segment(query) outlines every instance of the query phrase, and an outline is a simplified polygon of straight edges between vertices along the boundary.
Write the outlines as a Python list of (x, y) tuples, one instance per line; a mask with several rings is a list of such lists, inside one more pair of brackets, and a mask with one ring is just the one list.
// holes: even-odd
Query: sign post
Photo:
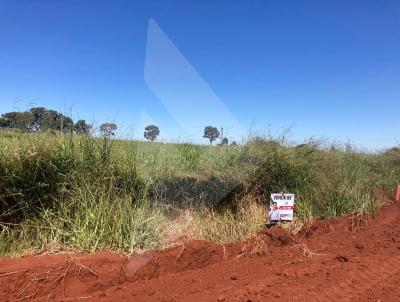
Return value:
[(272, 195), (271, 193), (271, 202), (269, 215), (270, 221), (292, 221), (293, 219), (293, 213), (295, 197), (295, 194), (294, 194), (273, 193)]

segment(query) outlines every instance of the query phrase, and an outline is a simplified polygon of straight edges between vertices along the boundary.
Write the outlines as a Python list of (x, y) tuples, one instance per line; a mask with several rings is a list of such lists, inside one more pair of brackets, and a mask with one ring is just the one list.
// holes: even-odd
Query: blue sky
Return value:
[[(0, 113), (11, 111), (14, 107), (25, 108), (32, 99), (36, 105), (71, 113), (74, 118), (83, 118), (97, 122), (116, 121), (121, 128), (120, 135), (131, 134), (138, 137), (142, 135), (144, 125), (153, 121), (160, 126), (163, 139), (201, 140), (202, 129), (188, 133), (166, 107), (154, 87), (145, 80), (146, 44), (148, 47), (149, 19), (155, 23), (244, 129), (262, 132), (269, 126), (275, 133), (292, 125), (292, 140), (300, 142), (309, 136), (322, 136), (333, 140), (350, 141), (362, 147), (376, 149), (396, 145), (400, 139), (400, 1), (105, 1), (0, 1)], [(192, 121), (194, 125), (215, 123), (215, 117), (205, 118), (189, 107), (184, 122)], [(170, 98), (182, 96), (178, 81), (164, 94)], [(236, 138), (237, 134), (234, 127), (223, 125), (230, 130), (228, 137)], [(162, 70), (163, 80), (168, 85), (168, 70)], [(162, 59), (164, 51), (160, 48), (157, 59)], [(181, 88), (184, 92), (188, 85), (183, 81)], [(14, 98), (22, 100), (15, 104)]]

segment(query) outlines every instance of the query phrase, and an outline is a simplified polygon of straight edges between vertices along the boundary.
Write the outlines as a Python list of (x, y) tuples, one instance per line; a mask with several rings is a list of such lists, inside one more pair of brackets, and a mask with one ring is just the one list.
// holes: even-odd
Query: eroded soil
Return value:
[(335, 220), (319, 221), (307, 225), (295, 236), (282, 229), (266, 229), (248, 241), (227, 245), (220, 245), (202, 241), (187, 241), (166, 250), (148, 252), (142, 255), (135, 255), (130, 258), (110, 253), (42, 255), (0, 259), (0, 301), (207, 301), (400, 301), (400, 204), (386, 199), (386, 205), (375, 215), (360, 217), (350, 216)]

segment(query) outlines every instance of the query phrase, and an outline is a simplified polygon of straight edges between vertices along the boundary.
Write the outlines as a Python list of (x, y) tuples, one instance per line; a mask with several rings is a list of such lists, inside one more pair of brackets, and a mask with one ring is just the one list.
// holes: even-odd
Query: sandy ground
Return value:
[(349, 216), (336, 220), (320, 221), (307, 225), (297, 235), (291, 235), (282, 229), (266, 229), (248, 241), (224, 246), (202, 241), (187, 241), (163, 251), (157, 251), (126, 257), (108, 253), (44, 255), (0, 259), (0, 301), (210, 301), (400, 301), (400, 204), (386, 199), (386, 205), (375, 215), (361, 218)]

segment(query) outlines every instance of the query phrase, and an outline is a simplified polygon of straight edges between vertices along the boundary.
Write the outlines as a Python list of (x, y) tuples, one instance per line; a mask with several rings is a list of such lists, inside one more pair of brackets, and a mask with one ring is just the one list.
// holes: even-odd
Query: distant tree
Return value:
[(56, 130), (56, 122), (55, 117), (52, 113), (47, 110), (38, 115), (35, 115), (39, 117), (38, 118), (37, 123), (38, 121), (40, 131), (49, 130)]
[(62, 114), (54, 110), (49, 110), (43, 107), (34, 107), (29, 110), (22, 112), (9, 112), (2, 115), (0, 122), (0, 127), (15, 128), (26, 131), (43, 131), (45, 130), (52, 131), (73, 132), (75, 129), (73, 120), (69, 117)]
[(203, 138), (205, 138), (209, 139), (211, 146), (213, 142), (214, 141), (220, 136), (220, 132), (219, 131), (216, 127), (210, 126), (206, 126), (204, 129), (204, 133)]
[(309, 145), (305, 143), (300, 144), (296, 145), (296, 149), (300, 149), (309, 147)]
[(30, 112), (34, 115), (35, 121), (35, 122), (39, 122), (41, 119), (44, 113), (48, 111), (46, 108), (42, 107), (34, 107), (30, 109)]
[(55, 131), (56, 130), (64, 132), (70, 132), (74, 130), (74, 124), (73, 120), (69, 117), (62, 114), (54, 110), (49, 110), (43, 107), (32, 107), (29, 112), (34, 116), (34, 120), (39, 130), (43, 131), (44, 130), (51, 130)]
[(159, 127), (155, 125), (148, 125), (145, 129), (144, 134), (144, 138), (153, 142), (155, 140), (156, 140), (160, 133)]
[(228, 145), (229, 143), (229, 142), (228, 138), (224, 137), (223, 139), (222, 137), (221, 144), (222, 145)]
[(24, 111), (26, 112), (9, 112), (2, 115), (0, 125), (2, 127), (10, 128), (14, 128), (26, 131), (30, 131), (34, 126), (35, 122), (34, 117), (34, 115), (28, 111)]
[(75, 132), (78, 134), (89, 134), (91, 129), (91, 125), (88, 125), (85, 120), (81, 119), (76, 122), (74, 126)]
[(115, 135), (115, 130), (117, 130), (117, 125), (114, 123), (105, 123), (100, 126), (100, 131), (104, 137), (108, 138)]
[(15, 128), (16, 126), (16, 124), (17, 116), (19, 112), (9, 112), (2, 115), (2, 116), (4, 119), (4, 126), (8, 128)]
[(238, 143), (236, 141), (232, 141), (230, 145), (233, 146), (238, 146)]
[(34, 115), (29, 112), (18, 112), (15, 117), (15, 127), (21, 130), (27, 131), (31, 129), (34, 123)]
[(57, 117), (57, 130), (65, 132), (70, 132), (72, 133), (74, 129), (74, 124), (73, 120), (69, 117), (59, 114)]
[(10, 128), (11, 120), (8, 118), (4, 116), (1, 116), (0, 119), (0, 128)]

